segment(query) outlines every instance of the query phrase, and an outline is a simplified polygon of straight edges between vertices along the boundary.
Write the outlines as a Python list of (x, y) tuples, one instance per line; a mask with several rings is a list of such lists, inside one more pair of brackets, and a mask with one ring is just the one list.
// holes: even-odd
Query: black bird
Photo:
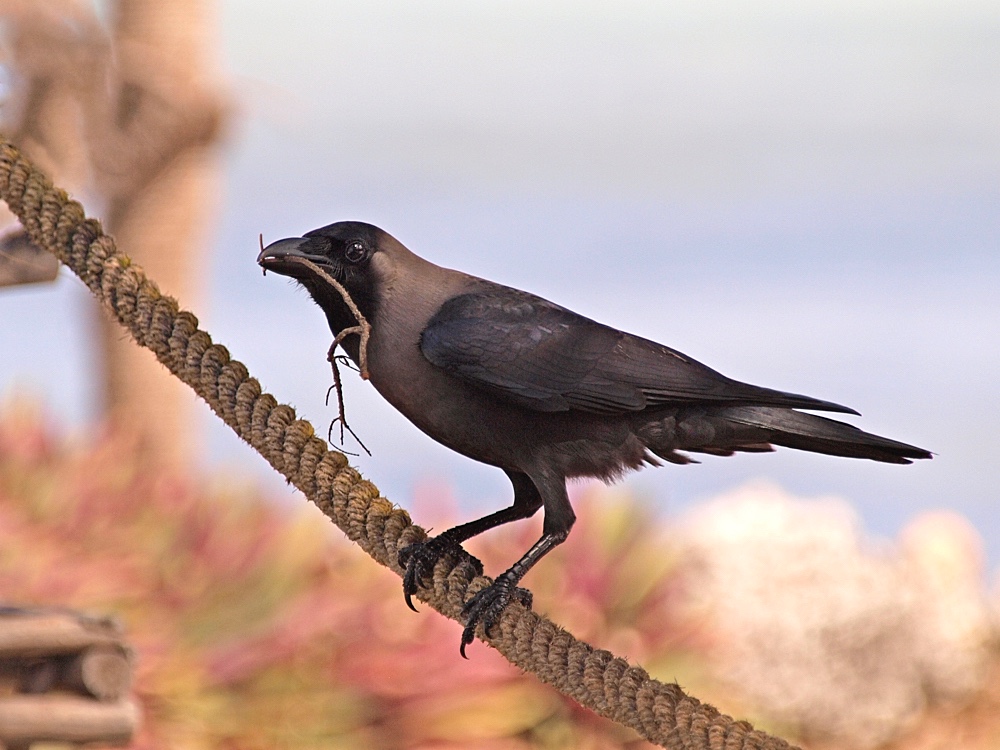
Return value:
[(277, 241), (260, 252), (258, 264), (299, 281), (322, 309), (335, 336), (359, 324), (331, 277), (343, 287), (372, 328), (363, 354), (359, 335), (343, 338), (342, 345), (354, 363), (363, 363), (376, 390), (427, 435), (463, 455), (504, 470), (515, 489), (511, 507), (448, 530), (422, 544), (409, 546), (400, 553), (407, 605), (440, 556), (454, 552), (465, 540), (502, 524), (529, 517), (544, 506), (543, 535), (511, 568), (466, 603), (462, 653), (480, 621), (488, 633), (513, 598), (530, 607), (530, 593), (516, 586), (528, 570), (567, 536), (576, 518), (565, 491), (567, 478), (584, 476), (612, 480), (645, 464), (692, 462), (684, 452), (729, 456), (737, 451), (760, 452), (782, 446), (826, 454), (902, 464), (932, 456), (928, 451), (861, 431), (852, 425), (797, 410), (858, 413), (835, 403), (737, 382), (666, 346), (608, 327), (529, 293), (432, 264), (414, 254), (386, 232), (363, 222), (340, 222), (309, 232), (304, 237)]

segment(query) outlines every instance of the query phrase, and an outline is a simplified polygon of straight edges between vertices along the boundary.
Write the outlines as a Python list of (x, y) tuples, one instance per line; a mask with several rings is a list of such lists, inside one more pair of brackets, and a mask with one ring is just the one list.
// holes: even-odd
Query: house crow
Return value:
[(466, 603), (462, 653), (480, 622), (488, 633), (514, 598), (530, 607), (530, 593), (516, 586), (529, 569), (566, 538), (576, 518), (565, 490), (568, 477), (596, 477), (609, 482), (645, 464), (690, 463), (689, 453), (720, 455), (773, 450), (773, 446), (900, 464), (931, 457), (929, 451), (861, 431), (854, 426), (799, 410), (858, 414), (850, 408), (806, 396), (759, 387), (732, 380), (669, 347), (608, 327), (532, 294), (438, 266), (414, 254), (386, 232), (366, 223), (341, 222), (268, 245), (258, 256), (260, 266), (299, 281), (323, 311), (335, 337), (359, 324), (332, 278), (342, 286), (371, 327), (362, 353), (360, 336), (343, 337), (342, 346), (382, 396), (427, 435), (463, 455), (504, 470), (514, 487), (512, 506), (449, 530), (400, 552), (407, 604), (442, 556), (456, 551), (463, 541), (502, 524), (529, 517), (544, 507), (543, 535), (512, 567)]

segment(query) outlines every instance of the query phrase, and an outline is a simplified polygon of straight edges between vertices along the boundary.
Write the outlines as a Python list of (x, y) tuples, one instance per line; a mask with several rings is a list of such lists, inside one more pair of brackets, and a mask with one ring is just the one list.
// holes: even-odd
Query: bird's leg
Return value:
[[(495, 527), (532, 516), (542, 505), (542, 500), (535, 485), (526, 474), (507, 472), (514, 488), (514, 501), (512, 506), (476, 520), (451, 528), (424, 542), (410, 545), (400, 551), (398, 559), (400, 566), (405, 569), (403, 584), (404, 595), (407, 605), (416, 612), (412, 598), (425, 578), (431, 576), (436, 562), (444, 556), (460, 550), (463, 542)], [(473, 558), (477, 574), (482, 574), (483, 570), (480, 562)]]
[(515, 599), (530, 609), (532, 602), (531, 592), (517, 586), (528, 570), (550, 551), (566, 539), (575, 520), (575, 515), (569, 502), (563, 477), (544, 475), (533, 478), (544, 499), (545, 516), (542, 537), (509, 569), (497, 577), (491, 585), (480, 591), (468, 601), (463, 609), (466, 625), (462, 635), (460, 653), (465, 658), (465, 647), (473, 641), (477, 625), (481, 622), (487, 636), (491, 631), (508, 605)]

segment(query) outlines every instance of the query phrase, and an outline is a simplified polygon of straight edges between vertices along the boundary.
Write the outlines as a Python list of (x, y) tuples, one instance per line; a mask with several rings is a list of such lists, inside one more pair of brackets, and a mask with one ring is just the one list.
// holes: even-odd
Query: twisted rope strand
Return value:
[[(412, 523), (408, 513), (382, 497), (377, 487), (349, 466), (344, 453), (328, 450), (309, 422), (297, 418), (293, 407), (278, 403), (228, 350), (199, 328), (197, 318), (161, 292), (128, 257), (118, 252), (112, 238), (104, 234), (99, 222), (86, 217), (82, 206), (56, 187), (7, 140), (0, 135), (0, 196), (18, 217), (33, 242), (51, 252), (74, 271), (141, 345), (151, 349), (164, 365), (208, 403), (210, 408), (376, 561), (402, 575), (397, 559), (399, 549), (428, 538), (425, 530)], [(666, 748), (692, 750), (785, 750), (791, 747), (785, 741), (756, 730), (747, 722), (735, 720), (685, 694), (678, 685), (654, 681), (646, 672), (607, 651), (593, 648), (543, 617), (516, 604), (506, 610), (489, 643), (518, 668), (530, 672), (597, 713), (634, 729), (643, 737)], [(464, 600), (491, 582), (478, 575), (466, 554), (438, 561), (430, 589), (421, 589), (417, 597), (444, 615), (459, 622)]]

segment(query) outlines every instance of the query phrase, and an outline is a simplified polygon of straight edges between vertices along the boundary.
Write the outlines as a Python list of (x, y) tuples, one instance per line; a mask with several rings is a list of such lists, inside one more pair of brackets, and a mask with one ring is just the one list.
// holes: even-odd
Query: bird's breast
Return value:
[(423, 432), (438, 442), (474, 460), (507, 469), (529, 473), (540, 466), (567, 476), (613, 477), (641, 463), (643, 450), (630, 431), (624, 418), (575, 412), (540, 412), (504, 401), (449, 374), (424, 358), (419, 346), (419, 335), (387, 341), (373, 332), (368, 356), (370, 381), (383, 397)]
[(370, 382), (387, 401), (422, 431), (437, 441), (468, 457), (487, 463), (507, 466), (516, 461), (510, 449), (511, 441), (505, 438), (517, 432), (510, 414), (493, 400), (437, 368), (425, 359), (419, 348), (419, 335), (391, 342), (383, 341), (373, 333), (368, 354)]

